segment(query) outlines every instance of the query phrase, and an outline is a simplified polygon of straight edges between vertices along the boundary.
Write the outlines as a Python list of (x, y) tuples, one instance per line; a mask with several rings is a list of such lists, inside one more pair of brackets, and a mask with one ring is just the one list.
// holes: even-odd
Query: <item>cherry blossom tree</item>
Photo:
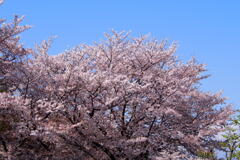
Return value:
[(0, 28), (0, 90), (6, 90), (11, 88), (13, 84), (14, 83), (9, 83), (12, 82), (11, 77), (15, 76), (15, 72), (17, 67), (19, 69), (21, 64), (26, 56), (26, 55), (30, 53), (30, 50), (28, 49), (23, 48), (22, 44), (19, 43), (19, 38), (18, 34), (19, 34), (29, 28), (29, 26), (21, 26), (19, 25), (23, 18), (24, 17), (20, 18), (17, 16), (15, 16), (14, 21), (11, 23), (4, 23), (5, 21), (1, 19), (0, 22), (1, 27)]
[(203, 93), (199, 88), (199, 81), (207, 77), (202, 74), (205, 70), (204, 65), (198, 64), (193, 60), (183, 64), (174, 54), (176, 49), (176, 44), (168, 45), (166, 41), (149, 40), (145, 37), (135, 38), (129, 38), (128, 33), (118, 33), (114, 32), (110, 35), (106, 34), (107, 40), (95, 45), (82, 45), (55, 56), (49, 56), (47, 53), (50, 43), (46, 42), (38, 46), (33, 58), (24, 64), (25, 72), (19, 90), (21, 96), (31, 100), (30, 106), (31, 110), (31, 118), (35, 128), (31, 131), (31, 135), (37, 136), (49, 151), (48, 156), (52, 156), (57, 159), (62, 158), (72, 159), (81, 157), (85, 159), (153, 159), (168, 154), (176, 153), (196, 156), (198, 151), (211, 151), (212, 137), (221, 130), (221, 125), (225, 123), (232, 111), (229, 107), (222, 107), (225, 99), (219, 94)]
[(23, 18), (20, 18), (16, 15), (12, 23), (5, 23), (5, 20), (1, 19), (0, 22), (0, 133), (1, 155), (1, 159), (12, 159), (11, 153), (19, 146), (15, 145), (21, 140), (20, 136), (24, 133), (24, 125), (28, 116), (28, 111), (25, 105), (27, 101), (23, 97), (14, 95), (14, 93), (17, 89), (20, 84), (16, 77), (19, 73), (18, 71), (23, 70), (23, 64), (27, 56), (32, 51), (29, 49), (25, 49), (19, 41), (20, 40), (18, 34), (29, 28), (29, 26), (21, 26), (19, 25)]
[(0, 95), (0, 113), (1, 117), (0, 128), (1, 156), (8, 159), (109, 159), (113, 160), (124, 159), (166, 159), (170, 157), (177, 159), (189, 159), (197, 157), (197, 152), (210, 152), (213, 148), (213, 137), (222, 130), (222, 126), (232, 113), (231, 107), (224, 104), (225, 100), (220, 93), (213, 94), (204, 92), (199, 88), (200, 80), (207, 78), (203, 73), (205, 69), (203, 64), (199, 64), (193, 59), (185, 64), (175, 56), (176, 44), (169, 44), (165, 41), (150, 40), (145, 35), (138, 38), (130, 38), (129, 34), (125, 32), (106, 34), (106, 40), (94, 45), (80, 45), (59, 55), (49, 56), (48, 51), (52, 41), (45, 41), (33, 51), (24, 48), (19, 43), (19, 39), (16, 35), (29, 27), (19, 25), (20, 19), (16, 18), (12, 24), (1, 24), (0, 33), (0, 56), (1, 82), (6, 88)]

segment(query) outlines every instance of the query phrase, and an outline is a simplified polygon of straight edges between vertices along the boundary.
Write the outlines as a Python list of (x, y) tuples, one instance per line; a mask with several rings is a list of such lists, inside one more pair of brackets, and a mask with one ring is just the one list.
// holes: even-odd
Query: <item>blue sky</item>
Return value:
[(112, 29), (119, 31), (123, 30), (127, 31), (131, 30), (133, 36), (150, 33), (155, 39), (166, 39), (170, 41), (177, 41), (179, 45), (177, 54), (181, 59), (186, 60), (196, 56), (198, 62), (207, 64), (208, 73), (212, 76), (202, 82), (202, 90), (214, 92), (224, 90), (224, 95), (230, 99), (226, 102), (233, 104), (236, 108), (240, 108), (240, 65), (239, 61), (240, 57), (240, 0), (200, 0), (196, 1), (192, 0), (112, 0), (30, 0), (5, 0), (5, 2), (0, 8), (0, 17), (10, 20), (14, 14), (26, 16), (23, 24), (29, 24), (34, 27), (22, 34), (23, 43), (29, 47), (33, 47), (34, 43), (38, 43), (52, 36), (58, 36), (54, 43), (50, 53), (55, 54), (61, 53), (65, 50), (82, 43), (90, 44), (95, 41), (103, 40), (103, 33), (108, 32)]

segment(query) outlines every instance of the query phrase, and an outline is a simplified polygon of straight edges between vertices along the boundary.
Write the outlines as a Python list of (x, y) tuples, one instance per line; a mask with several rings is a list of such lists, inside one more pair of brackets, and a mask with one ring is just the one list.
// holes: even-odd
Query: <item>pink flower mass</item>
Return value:
[(81, 45), (57, 55), (52, 56), (48, 54), (48, 50), (51, 45), (51, 41), (45, 41), (34, 49), (26, 49), (19, 42), (18, 34), (29, 28), (28, 26), (20, 26), (21, 18), (15, 17), (12, 23), (5, 23), (1, 19), (0, 30), (0, 158), (13, 160), (17, 159), (22, 160), (32, 159), (37, 160), (75, 160), (80, 159), (99, 160), (127, 160), (157, 159), (192, 159), (197, 158), (198, 152), (209, 152), (213, 149), (214, 138), (223, 128), (233, 111), (229, 105), (225, 104), (225, 98), (219, 93), (207, 93), (200, 90), (199, 85), (201, 80), (207, 78), (204, 74), (205, 68), (204, 64), (199, 64), (193, 59), (185, 63), (179, 60), (175, 54), (177, 44), (170, 44), (165, 41), (152, 40), (145, 36), (131, 38), (127, 32), (113, 32), (105, 35), (105, 41), (91, 45)]

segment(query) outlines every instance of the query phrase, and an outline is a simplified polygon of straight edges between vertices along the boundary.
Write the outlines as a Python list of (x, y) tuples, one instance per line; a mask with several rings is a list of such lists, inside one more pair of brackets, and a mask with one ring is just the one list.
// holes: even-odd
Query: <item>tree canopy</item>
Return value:
[(185, 63), (181, 61), (175, 56), (176, 44), (170, 44), (165, 41), (152, 40), (144, 36), (132, 38), (125, 32), (113, 32), (105, 35), (105, 40), (94, 45), (81, 45), (57, 55), (52, 56), (48, 54), (48, 50), (51, 45), (51, 41), (45, 41), (35, 49), (25, 49), (19, 42), (18, 34), (27, 29), (29, 26), (19, 26), (20, 20), (17, 16), (12, 23), (5, 24), (1, 20), (0, 33), (0, 80), (1, 84), (0, 101), (0, 139), (1, 145), (0, 154), (3, 158), (14, 159), (113, 159), (163, 159), (171, 156), (175, 159), (183, 157), (188, 159), (196, 157), (199, 152), (209, 152), (213, 149), (214, 135), (223, 130), (221, 126), (225, 124), (232, 112), (231, 107), (225, 105), (225, 100), (219, 92), (215, 94), (203, 92), (199, 87), (200, 81), (208, 77), (202, 73), (206, 70), (203, 64), (199, 64), (193, 59)]

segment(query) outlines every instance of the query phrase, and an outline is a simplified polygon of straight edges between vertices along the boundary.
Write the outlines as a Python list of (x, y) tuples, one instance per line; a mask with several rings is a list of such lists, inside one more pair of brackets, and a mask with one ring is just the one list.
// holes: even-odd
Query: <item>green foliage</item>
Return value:
[(5, 92), (7, 92), (7, 89), (6, 88), (2, 88), (0, 85), (0, 93)]
[(198, 151), (197, 154), (198, 157), (205, 159), (210, 159), (215, 160), (216, 159), (215, 156), (214, 152)]
[(4, 81), (0, 79), (0, 93), (5, 92), (9, 91), (8, 90), (7, 85), (3, 82)]
[(240, 116), (238, 115), (232, 122), (227, 128), (226, 126), (226, 132), (222, 135), (225, 140), (222, 142), (220, 142), (220, 145), (222, 149), (225, 153), (226, 159), (229, 160), (240, 160), (240, 134), (239, 130), (240, 124)]

